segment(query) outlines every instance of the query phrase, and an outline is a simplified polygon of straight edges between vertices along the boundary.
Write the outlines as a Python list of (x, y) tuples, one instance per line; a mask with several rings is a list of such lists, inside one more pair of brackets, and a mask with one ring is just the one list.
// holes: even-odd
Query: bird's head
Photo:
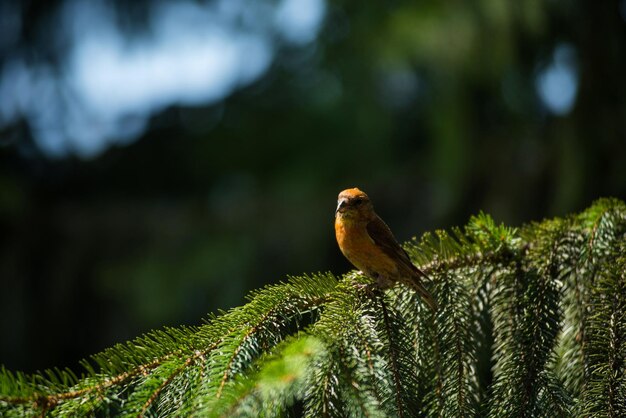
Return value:
[(356, 219), (369, 220), (374, 214), (373, 206), (367, 194), (357, 188), (352, 188), (350, 189), (346, 189), (339, 193), (336, 211), (336, 216), (339, 216), (345, 219)]

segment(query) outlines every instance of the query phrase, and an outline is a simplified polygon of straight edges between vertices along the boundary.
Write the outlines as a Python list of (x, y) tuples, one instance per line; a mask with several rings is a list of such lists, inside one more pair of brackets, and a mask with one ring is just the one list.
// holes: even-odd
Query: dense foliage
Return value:
[(465, 228), (428, 234), (407, 244), (409, 255), (432, 277), (431, 288), (441, 308), (433, 314), (410, 289), (399, 286), (383, 293), (372, 286), (368, 279), (353, 271), (341, 278), (329, 273), (299, 276), (250, 294), (247, 304), (211, 318), (202, 326), (163, 329), (114, 347), (84, 362), (85, 372), (79, 378), (69, 371), (56, 370), (30, 376), (3, 370), (0, 376), (0, 413), (8, 418), (48, 413), (52, 416), (297, 416), (320, 417), (324, 416), (563, 417), (619, 417), (626, 413), (626, 204), (616, 200), (601, 200), (579, 215), (529, 224), (519, 229), (496, 225), (488, 215), (474, 216)]

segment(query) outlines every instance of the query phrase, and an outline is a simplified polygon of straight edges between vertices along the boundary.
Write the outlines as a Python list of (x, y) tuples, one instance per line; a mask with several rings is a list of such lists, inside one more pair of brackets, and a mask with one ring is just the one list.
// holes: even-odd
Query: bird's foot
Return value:
[(369, 282), (371, 283), (354, 283), (354, 287), (359, 291), (364, 293), (367, 297), (374, 298), (379, 296), (383, 293), (382, 292), (378, 285), (374, 282)]

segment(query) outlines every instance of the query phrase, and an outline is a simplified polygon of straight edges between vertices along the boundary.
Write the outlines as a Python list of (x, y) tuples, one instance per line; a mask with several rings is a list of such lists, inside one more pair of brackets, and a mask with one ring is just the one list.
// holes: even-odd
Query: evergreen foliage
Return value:
[(53, 370), (33, 375), (0, 370), (0, 413), (3, 417), (42, 416), (188, 416), (422, 417), (626, 417), (626, 204), (605, 198), (581, 214), (532, 224), (516, 229), (497, 225), (484, 213), (472, 218), (464, 230), (436, 231), (406, 245), (411, 258), (433, 279), (429, 285), (441, 308), (433, 314), (412, 291), (400, 285), (384, 292), (372, 287), (370, 280), (353, 271), (340, 279), (331, 274), (302, 275), (251, 294), (247, 304), (210, 318), (203, 326), (158, 330), (125, 344), (120, 344), (82, 363), (85, 370), (80, 377), (67, 370)]

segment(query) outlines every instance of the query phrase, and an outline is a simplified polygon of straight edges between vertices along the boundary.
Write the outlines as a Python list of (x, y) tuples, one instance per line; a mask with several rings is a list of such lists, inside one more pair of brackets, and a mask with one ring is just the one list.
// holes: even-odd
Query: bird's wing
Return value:
[(428, 279), (428, 276), (418, 268), (414, 266), (405, 250), (399, 245), (388, 226), (379, 218), (377, 217), (368, 223), (366, 228), (369, 236), (379, 248), (393, 260), (397, 262), (400, 274), (405, 274), (405, 280), (400, 280), (414, 289), (430, 307), (433, 311), (437, 311), (438, 305), (431, 293), (424, 287), (421, 278)]
[(400, 246), (387, 225), (378, 217), (368, 223), (366, 228), (369, 235), (377, 246), (382, 249), (384, 253), (388, 255), (392, 259), (400, 263), (400, 267), (408, 274), (412, 273), (422, 277), (427, 278), (426, 275), (414, 266), (405, 250)]

